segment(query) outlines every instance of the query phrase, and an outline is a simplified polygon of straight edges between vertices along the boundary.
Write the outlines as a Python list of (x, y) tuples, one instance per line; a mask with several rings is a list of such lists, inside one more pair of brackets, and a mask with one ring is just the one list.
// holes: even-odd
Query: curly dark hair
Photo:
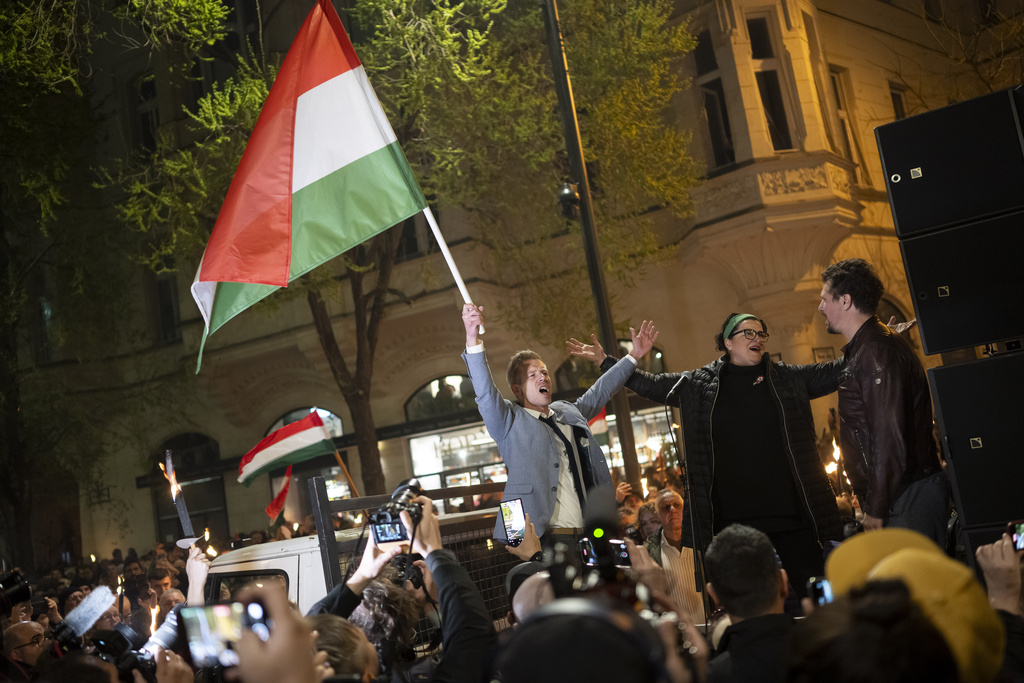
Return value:
[(418, 613), (415, 603), (410, 595), (390, 578), (390, 574), (398, 572), (392, 567), (388, 567), (378, 578), (370, 582), (364, 591), (362, 601), (349, 617), (349, 621), (361, 629), (378, 652), (382, 671), (391, 671), (397, 664), (399, 668), (412, 657)]
[[(714, 337), (717, 350), (725, 353), (728, 358), (729, 354), (726, 348), (724, 343), (725, 339), (724, 334), (726, 328), (733, 317), (741, 314), (736, 312), (731, 312), (723, 322), (719, 331)], [(759, 318), (754, 318), (761, 324), (763, 331), (768, 332), (768, 327), (764, 320)]]
[(832, 265), (821, 274), (822, 282), (828, 285), (834, 300), (844, 295), (849, 295), (854, 306), (862, 313), (869, 315), (875, 314), (884, 291), (884, 286), (878, 277), (872, 265), (863, 259), (854, 258), (840, 261)]
[(751, 527), (735, 524), (727, 527), (715, 536), (706, 553), (705, 560), (708, 579), (722, 605), (730, 615), (746, 618), (756, 617), (767, 613), (778, 597), (780, 588), (778, 567), (775, 548), (767, 535)]

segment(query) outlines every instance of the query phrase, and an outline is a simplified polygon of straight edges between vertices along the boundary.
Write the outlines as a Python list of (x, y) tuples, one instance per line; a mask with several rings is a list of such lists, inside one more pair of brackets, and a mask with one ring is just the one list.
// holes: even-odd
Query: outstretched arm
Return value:
[[(638, 331), (631, 327), (630, 331), (634, 349), (629, 353), (637, 360), (643, 358), (653, 347), (659, 333), (655, 328), (653, 321), (644, 320)], [(586, 344), (574, 338), (566, 342), (566, 347), (571, 355), (582, 357), (599, 365), (606, 357), (602, 346), (595, 335), (591, 334), (591, 344)]]
[(589, 420), (596, 416), (605, 405), (613, 394), (621, 388), (636, 370), (637, 361), (649, 352), (657, 338), (658, 334), (654, 327), (654, 322), (644, 321), (639, 331), (630, 328), (634, 346), (633, 350), (625, 357), (617, 362), (614, 367), (603, 374), (575, 403), (576, 408)]
[(630, 326), (633, 349), (630, 353), (636, 360), (642, 359), (645, 355), (651, 351), (659, 334), (655, 328), (653, 321), (648, 321), (644, 320), (641, 325), (639, 331), (635, 330)]
[(595, 334), (591, 334), (591, 338), (592, 344), (586, 344), (574, 338), (566, 342), (566, 347), (570, 354), (576, 356), (589, 360), (596, 364), (600, 364), (605, 358), (605, 353)]

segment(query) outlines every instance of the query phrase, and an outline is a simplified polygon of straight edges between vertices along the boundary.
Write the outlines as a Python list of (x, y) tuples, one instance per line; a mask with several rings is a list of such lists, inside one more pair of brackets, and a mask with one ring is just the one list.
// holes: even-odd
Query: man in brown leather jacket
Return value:
[(861, 259), (850, 259), (834, 264), (823, 272), (820, 310), (827, 320), (829, 333), (842, 334), (850, 341), (842, 348), (847, 363), (840, 375), (839, 399), (840, 439), (847, 471), (865, 515), (863, 522), (867, 531), (888, 526), (909, 528), (923, 533), (944, 548), (949, 511), (949, 482), (941, 467), (932, 430), (932, 408), (924, 369), (909, 345), (874, 316), (884, 288), (871, 265)]

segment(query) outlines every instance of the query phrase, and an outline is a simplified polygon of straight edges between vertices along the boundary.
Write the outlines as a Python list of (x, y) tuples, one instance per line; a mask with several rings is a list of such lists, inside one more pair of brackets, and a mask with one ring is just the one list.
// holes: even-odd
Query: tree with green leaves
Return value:
[(129, 272), (131, 241), (111, 233), (109, 209), (97, 204), (88, 167), (98, 123), (89, 101), (90, 81), (89, 55), (100, 41), (122, 39), (127, 32), (105, 36), (96, 26), (107, 18), (135, 28), (135, 44), (142, 49), (174, 49), (188, 55), (222, 34), (225, 9), (219, 1), (199, 0), (188, 5), (170, 0), (131, 1), (113, 7), (84, 0), (13, 0), (0, 7), (0, 190), (0, 446), (0, 515), (3, 524), (4, 558), (29, 570), (34, 566), (31, 481), (38, 472), (57, 478), (62, 472), (83, 483), (94, 480), (103, 450), (90, 404), (73, 400), (58, 373), (48, 372), (48, 365), (59, 358), (67, 366), (112, 353), (119, 343), (118, 298)]
[[(586, 324), (589, 297), (582, 256), (576, 259), (577, 228), (559, 215), (554, 195), (568, 171), (539, 7), (524, 3), (507, 4), (504, 0), (352, 0), (343, 10), (355, 47), (424, 190), (439, 206), (466, 208), (489, 251), (493, 273), (516, 294), (501, 305), (504, 313), (519, 329), (534, 330), (543, 319), (549, 336), (577, 328), (551, 326), (551, 306), (560, 301), (558, 319)], [(670, 99), (685, 86), (678, 75), (678, 62), (693, 45), (685, 24), (672, 21), (669, 0), (640, 0), (611, 8), (599, 0), (578, 0), (566, 9), (565, 29), (587, 154), (591, 161), (608, 271), (626, 284), (663, 250), (646, 215), (652, 207), (668, 206), (677, 215), (686, 215), (695, 172), (687, 153), (688, 136), (669, 120)], [(244, 63), (236, 76), (204, 97), (192, 119), (198, 141), (184, 148), (165, 137), (154, 154), (125, 161), (108, 179), (126, 193), (118, 208), (123, 222), (148, 235), (153, 264), (197, 263), (273, 70)], [(372, 373), (381, 324), (390, 305), (404, 298), (390, 287), (402, 229), (400, 225), (372, 239), (273, 297), (306, 297), (328, 364), (352, 414), (366, 492), (385, 491), (371, 406)], [(354, 308), (348, 316), (357, 352), (348, 359), (340, 348), (326, 302), (342, 295), (338, 287), (347, 287)], [(549, 296), (555, 290), (579, 292), (577, 297)]]

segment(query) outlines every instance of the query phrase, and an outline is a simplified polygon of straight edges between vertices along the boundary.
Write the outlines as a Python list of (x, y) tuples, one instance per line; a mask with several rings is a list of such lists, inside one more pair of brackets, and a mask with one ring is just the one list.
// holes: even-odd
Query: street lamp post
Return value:
[[(613, 353), (619, 348), (612, 318), (600, 258), (594, 222), (589, 184), (558, 16), (556, 0), (543, 0), (548, 43), (554, 75), (554, 80), (562, 118), (568, 156), (579, 193), (579, 204), (584, 250), (599, 323), (599, 335), (603, 347)], [(639, 491), (639, 470), (627, 397), (624, 390), (619, 390), (612, 398), (613, 411), (616, 417), (616, 427), (623, 458), (626, 479)]]

